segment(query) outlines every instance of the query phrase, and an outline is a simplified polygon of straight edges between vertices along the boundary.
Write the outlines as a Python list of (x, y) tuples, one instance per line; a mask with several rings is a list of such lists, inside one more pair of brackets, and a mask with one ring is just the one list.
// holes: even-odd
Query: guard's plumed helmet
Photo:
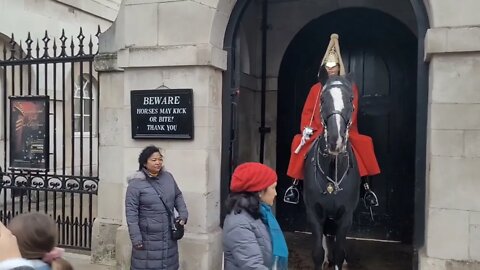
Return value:
[(331, 35), (329, 44), (326, 51), (322, 61), (322, 65), (324, 65), (327, 67), (333, 67), (338, 64), (340, 69), (340, 74), (338, 75), (345, 75), (345, 68), (342, 59), (340, 51), (339, 42), (338, 40), (339, 38), (338, 34), (333, 34)]

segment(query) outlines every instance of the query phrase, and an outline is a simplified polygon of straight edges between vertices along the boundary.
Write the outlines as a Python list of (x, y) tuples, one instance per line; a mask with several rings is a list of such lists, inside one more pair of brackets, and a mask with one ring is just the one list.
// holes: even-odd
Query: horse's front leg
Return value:
[(312, 231), (314, 239), (314, 244), (312, 252), (312, 258), (314, 262), (314, 270), (321, 270), (323, 266), (325, 251), (323, 247), (323, 227), (325, 219), (323, 209), (318, 203), (307, 207), (307, 215)]
[(326, 235), (325, 238), (325, 245), (327, 252), (327, 258), (328, 264), (329, 266), (333, 266), (334, 259), (333, 254), (335, 240), (335, 236), (331, 235)]
[(350, 217), (349, 219), (343, 218), (341, 222), (337, 225), (339, 225), (336, 234), (335, 241), (333, 247), (333, 255), (335, 270), (342, 270), (343, 265), (345, 261), (346, 255), (346, 251), (345, 253), (346, 248), (347, 240), (346, 238), (352, 224), (352, 218)]

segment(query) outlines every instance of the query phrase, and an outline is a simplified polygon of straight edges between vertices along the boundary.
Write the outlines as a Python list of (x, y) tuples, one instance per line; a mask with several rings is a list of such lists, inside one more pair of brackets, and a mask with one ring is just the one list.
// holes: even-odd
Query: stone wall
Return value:
[(427, 167), (427, 177), (426, 242), (422, 260), (421, 269), (476, 269), (480, 267), (480, 203), (477, 192), (480, 188), (480, 184), (477, 169), (480, 165), (480, 121), (478, 116), (480, 112), (480, 92), (478, 87), (480, 80), (480, 19), (473, 10), (478, 10), (480, 5), (479, 1), (464, 1), (461, 5), (448, 1), (431, 1), (431, 24), (432, 28), (428, 30), (425, 42), (426, 48), (426, 60), (430, 62), (429, 109)]
[[(95, 62), (100, 75), (103, 104), (100, 109), (100, 155), (102, 162), (100, 169), (101, 184), (99, 203), (99, 217), (94, 224), (93, 261), (109, 264), (116, 260), (119, 269), (129, 269), (130, 243), (124, 213), (124, 199), (128, 176), (138, 168), (137, 158), (142, 148), (150, 144), (155, 144), (164, 149), (166, 169), (172, 173), (184, 195), (190, 213), (185, 236), (179, 243), (181, 269), (219, 269), (221, 261), (220, 198), (220, 179), (222, 70), (226, 69), (226, 53), (209, 42), (210, 27), (215, 11), (209, 4), (190, 1), (127, 1), (123, 3), (116, 22), (101, 38), (100, 54)], [(130, 90), (157, 89), (193, 88), (194, 122), (194, 140), (135, 140), (131, 139)]]
[[(52, 37), (60, 37), (63, 28), (68, 36), (72, 35), (77, 36), (80, 27), (83, 27), (84, 34), (95, 34), (99, 25), (104, 32), (110, 26), (118, 11), (118, 7), (113, 7), (103, 10), (97, 7), (95, 14), (86, 11), (74, 5), (69, 5), (65, 2), (76, 2), (77, 6), (79, 1), (57, 0), (38, 0), (34, 1), (28, 0), (17, 0), (13, 1), (7, 0), (0, 0), (0, 33), (9, 36), (14, 33), (17, 40), (25, 40), (29, 31), (32, 37), (41, 39), (44, 35), (46, 29)], [(95, 1), (91, 0), (85, 0), (81, 6), (87, 8), (88, 4)], [(97, 3), (96, 1), (97, 6), (104, 6)]]

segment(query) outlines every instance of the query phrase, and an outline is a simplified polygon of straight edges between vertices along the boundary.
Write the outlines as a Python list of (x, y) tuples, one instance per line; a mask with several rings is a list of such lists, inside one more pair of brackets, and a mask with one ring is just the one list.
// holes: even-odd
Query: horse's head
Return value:
[(348, 138), (348, 134), (352, 119), (352, 115), (354, 110), (352, 84), (349, 79), (341, 76), (333, 76), (328, 79), (323, 88), (320, 99), (321, 107), (321, 117), (324, 128), (324, 136), (326, 143), (326, 148), (329, 154), (336, 155), (346, 151), (346, 149)]

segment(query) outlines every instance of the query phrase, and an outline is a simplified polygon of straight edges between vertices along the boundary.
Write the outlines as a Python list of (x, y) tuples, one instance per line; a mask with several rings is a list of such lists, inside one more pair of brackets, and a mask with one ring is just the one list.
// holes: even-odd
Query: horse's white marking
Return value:
[(335, 270), (339, 270), (338, 266), (335, 266)]
[(335, 110), (340, 111), (341, 111), (344, 109), (344, 105), (342, 92), (340, 88), (336, 87), (333, 87), (330, 91), (331, 94), (333, 99), (334, 105)]
[[(344, 105), (342, 92), (340, 88), (336, 87), (335, 87), (330, 90), (333, 99), (334, 107), (335, 110), (340, 112), (344, 109)], [(340, 149), (342, 145), (342, 138), (340, 135), (341, 120), (342, 120), (340, 115), (336, 114), (334, 114), (337, 126), (337, 131), (338, 137), (336, 143), (336, 149)], [(337, 82), (332, 82), (335, 83)]]
[(336, 144), (336, 149), (339, 151), (342, 146), (342, 136), (340, 136), (340, 126), (341, 116), (337, 114), (334, 116), (336, 117), (337, 131), (338, 136)]

